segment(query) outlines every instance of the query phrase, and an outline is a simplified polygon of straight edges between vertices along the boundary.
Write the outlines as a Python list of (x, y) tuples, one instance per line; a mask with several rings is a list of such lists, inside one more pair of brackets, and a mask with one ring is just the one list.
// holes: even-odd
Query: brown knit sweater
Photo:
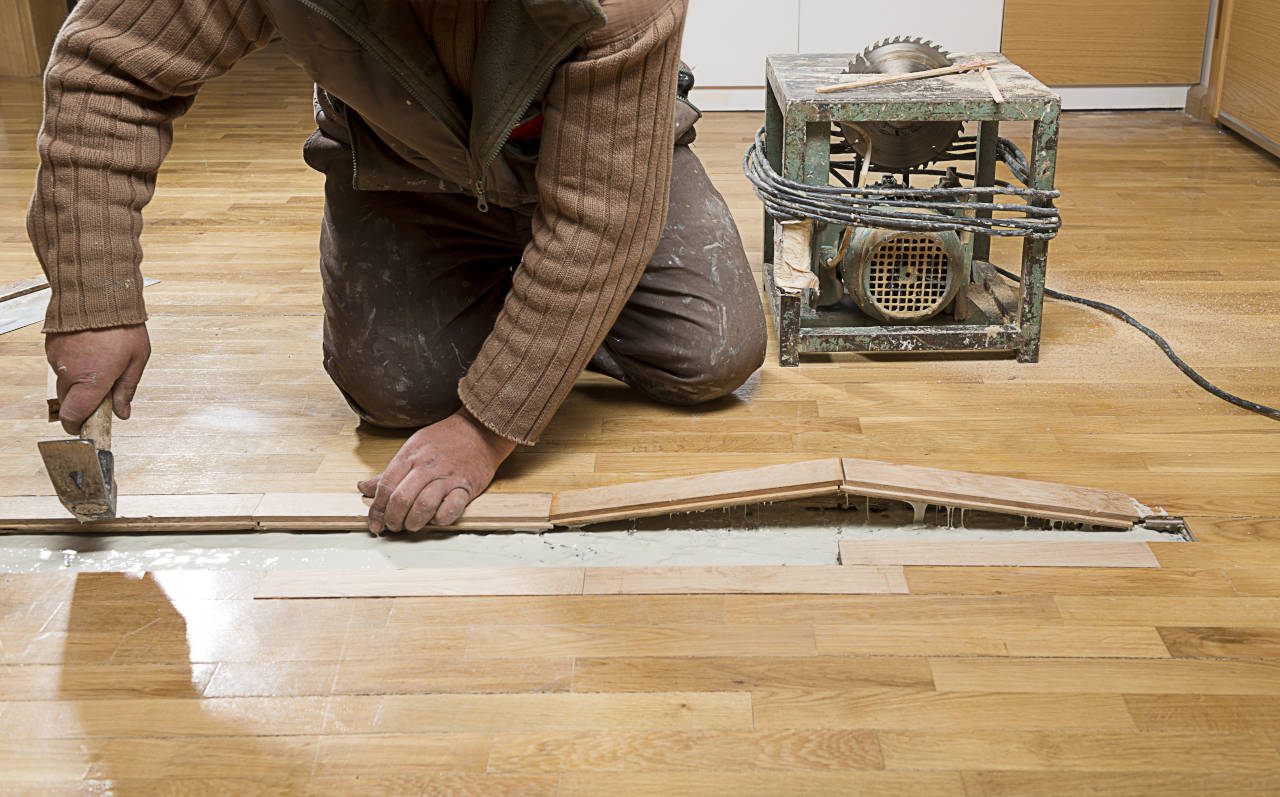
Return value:
[[(602, 5), (611, 20), (557, 68), (543, 100), (544, 123), (537, 175), (539, 200), (532, 235), (505, 306), (474, 364), (458, 386), (460, 400), (479, 421), (508, 439), (531, 444), (550, 420), (623, 307), (660, 238), (665, 220), (673, 145), (673, 109), (680, 39), (687, 0), (605, 0)], [(145, 322), (140, 271), (142, 210), (153, 194), (157, 172), (171, 144), (172, 121), (190, 108), (198, 87), (268, 41), (274, 33), (273, 4), (292, 0), (81, 0), (57, 39), (45, 81), (45, 115), (38, 139), (40, 166), (28, 217), (30, 238), (53, 288), (44, 332), (64, 332)], [(453, 0), (418, 0), (413, 4), (454, 90), (465, 94), (485, 4)]]

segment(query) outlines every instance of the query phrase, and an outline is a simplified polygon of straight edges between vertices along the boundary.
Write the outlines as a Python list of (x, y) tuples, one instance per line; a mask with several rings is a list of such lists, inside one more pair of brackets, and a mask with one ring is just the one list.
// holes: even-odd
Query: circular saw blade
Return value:
[[(867, 122), (856, 125), (840, 124), (843, 136), (855, 151), (866, 158), (869, 138), (872, 165), (891, 170), (904, 170), (924, 165), (934, 160), (948, 149), (962, 130), (963, 124), (956, 122)], [(866, 48), (851, 61), (846, 74), (904, 74), (948, 66), (952, 63), (948, 53), (932, 42), (916, 37), (893, 37), (876, 43)]]
[(952, 64), (948, 53), (936, 44), (920, 37), (894, 37), (876, 43), (866, 48), (850, 62), (847, 74), (902, 74), (944, 67)]

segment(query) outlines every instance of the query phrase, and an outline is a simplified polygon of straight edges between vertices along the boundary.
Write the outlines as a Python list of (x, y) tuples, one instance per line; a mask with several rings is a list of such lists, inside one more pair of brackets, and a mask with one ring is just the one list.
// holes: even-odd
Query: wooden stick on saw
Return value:
[(981, 76), (986, 84), (994, 102), (998, 105), (1003, 104), (1004, 98), (1002, 93), (996, 84), (987, 67), (983, 66), (979, 71)]
[(860, 87), (910, 81), (926, 78), (959, 73), (995, 65), (1000, 62), (994, 61), (977, 61), (929, 70), (902, 74), (884, 75), (876, 76), (866, 80), (822, 86), (815, 89), (819, 93), (827, 93)]

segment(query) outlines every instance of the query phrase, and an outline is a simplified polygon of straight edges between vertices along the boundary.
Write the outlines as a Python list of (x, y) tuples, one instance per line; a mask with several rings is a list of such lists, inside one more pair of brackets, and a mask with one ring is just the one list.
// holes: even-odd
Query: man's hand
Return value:
[(121, 419), (130, 417), (132, 400), (151, 352), (148, 333), (144, 324), (126, 326), (66, 333), (51, 333), (46, 336), (45, 346), (48, 361), (57, 375), (57, 395), (60, 402), (59, 417), (64, 429), (71, 434), (78, 433), (82, 424), (110, 392), (115, 415)]
[(419, 430), (407, 440), (383, 473), (358, 483), (361, 493), (374, 499), (369, 515), (369, 529), (377, 535), (383, 531), (418, 531), (428, 525), (449, 525), (457, 519), (468, 504), (487, 488), (500, 464), (514, 449), (516, 444), (495, 434), (473, 418), (464, 408), (447, 418)]

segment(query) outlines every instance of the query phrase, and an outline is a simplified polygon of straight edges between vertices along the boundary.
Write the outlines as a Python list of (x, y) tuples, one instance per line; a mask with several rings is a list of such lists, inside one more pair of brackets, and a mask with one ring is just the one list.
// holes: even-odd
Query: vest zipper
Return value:
[(566, 55), (571, 52), (590, 34), (592, 30), (586, 30), (561, 47), (541, 73), (534, 89), (512, 117), (496, 146), (492, 148), (480, 165), (475, 185), (477, 197), (477, 208), (482, 212), (487, 212), (489, 208), (486, 195), (486, 180), (485, 175), (509, 139), (512, 132), (519, 124), (536, 99), (542, 95), (550, 81), (553, 72), (560, 64)]
[[(481, 212), (489, 212), (485, 174), (507, 142), (512, 132), (536, 99), (542, 95), (556, 67), (563, 61), (564, 57), (579, 45), (592, 31), (588, 28), (562, 46), (541, 73), (534, 89), (508, 124), (503, 135), (479, 165), (474, 184), (477, 201), (477, 209)], [(298, 0), (301, 4), (327, 19), (366, 46), (396, 78), (405, 90), (447, 127), (448, 123), (414, 87), (406, 75), (353, 30), (349, 29), (341, 20), (313, 0)], [(451, 130), (457, 141), (468, 154), (473, 166), (476, 162), (470, 158), (471, 151), (465, 139), (465, 131), (461, 134), (455, 130)]]

